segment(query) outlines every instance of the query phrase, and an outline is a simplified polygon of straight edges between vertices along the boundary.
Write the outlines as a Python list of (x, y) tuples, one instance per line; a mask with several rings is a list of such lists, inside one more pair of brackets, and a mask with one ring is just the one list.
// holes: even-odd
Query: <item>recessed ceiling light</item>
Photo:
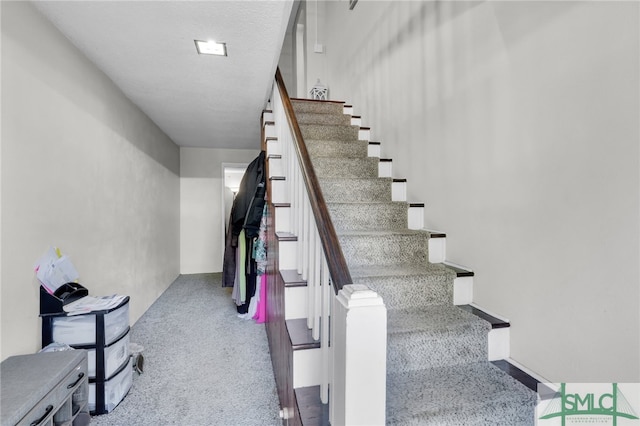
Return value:
[(197, 50), (199, 54), (205, 54), (212, 55), (227, 56), (226, 45), (225, 43), (221, 43), (213, 41), (194, 40)]

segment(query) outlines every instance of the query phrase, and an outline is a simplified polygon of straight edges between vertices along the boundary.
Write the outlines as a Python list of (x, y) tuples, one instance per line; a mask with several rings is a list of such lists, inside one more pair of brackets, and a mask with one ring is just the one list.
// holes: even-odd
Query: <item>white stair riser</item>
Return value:
[(276, 207), (275, 209), (274, 220), (275, 232), (291, 232), (290, 216), (291, 208), (289, 207)]
[(454, 305), (465, 305), (473, 303), (473, 277), (469, 276), (470, 277), (459, 277), (455, 278), (453, 283), (454, 289)]
[(285, 176), (284, 171), (283, 162), (282, 158), (276, 158), (272, 157), (268, 159), (269, 173), (269, 178), (276, 176)]
[(296, 258), (297, 260), (297, 255), (296, 251), (297, 245), (297, 241), (279, 241), (278, 247), (279, 251), (279, 269), (282, 270), (297, 269)]
[(392, 162), (390, 161), (380, 161), (378, 164), (378, 177), (393, 177), (392, 174)]
[(288, 195), (287, 180), (277, 180), (273, 179), (275, 180), (271, 180), (271, 203), (289, 203)]
[(445, 261), (446, 255), (446, 238), (429, 238), (429, 262), (434, 263), (441, 263)]
[(269, 155), (274, 154), (278, 155), (282, 154), (281, 146), (279, 140), (276, 139), (266, 140), (266, 154)]
[(263, 115), (263, 122), (267, 122), (274, 121), (274, 117), (272, 112), (264, 112)]
[(321, 374), (322, 370), (321, 365), (321, 349), (319, 348), (312, 349), (298, 350), (293, 351), (293, 387), (296, 388), (312, 386), (316, 386), (321, 384)]
[(402, 202), (406, 202), (407, 198), (407, 182), (392, 182), (392, 201)]
[(370, 139), (370, 129), (360, 128), (358, 134), (358, 139), (360, 140), (369, 141)]
[(381, 148), (379, 144), (369, 144), (368, 147), (368, 156), (371, 157), (378, 157), (378, 159), (381, 155)]
[(285, 287), (285, 320), (293, 319), (308, 318), (307, 287)]
[(351, 120), (351, 125), (360, 126), (362, 125), (362, 121), (361, 118), (357, 117), (352, 117)]
[(488, 335), (488, 357), (489, 361), (503, 360), (510, 357), (510, 330), (509, 326), (504, 328), (497, 328), (490, 331)]
[[(417, 207), (409, 206), (408, 211), (408, 228), (414, 230), (419, 230), (424, 228), (424, 206)], [(435, 245), (439, 244), (436, 242), (433, 249), (438, 250), (443, 260), (432, 260), (432, 243), (430, 239), (429, 246), (429, 258), (430, 262), (435, 263), (439, 263), (444, 261), (444, 252), (440, 253), (440, 248)], [(434, 257), (434, 259), (440, 259), (440, 257)], [(444, 238), (440, 239), (444, 241)]]
[(277, 137), (275, 126), (274, 124), (265, 124), (264, 129), (264, 133), (265, 137)]

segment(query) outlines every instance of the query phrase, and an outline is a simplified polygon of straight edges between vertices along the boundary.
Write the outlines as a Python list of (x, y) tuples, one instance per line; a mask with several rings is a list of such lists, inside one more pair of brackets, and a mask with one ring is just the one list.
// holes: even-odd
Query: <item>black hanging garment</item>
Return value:
[(256, 266), (251, 254), (253, 246), (252, 242), (258, 235), (265, 202), (266, 186), (265, 152), (263, 151), (249, 164), (241, 181), (238, 192), (233, 203), (226, 240), (223, 267), (223, 287), (233, 287), (236, 273), (236, 250), (238, 246), (238, 239), (242, 230), (245, 230), (244, 235), (246, 242), (245, 246), (247, 251), (244, 257), (247, 263), (244, 269), (246, 273), (246, 299), (244, 304), (238, 306), (238, 313), (247, 313), (249, 303), (255, 292), (256, 274)]

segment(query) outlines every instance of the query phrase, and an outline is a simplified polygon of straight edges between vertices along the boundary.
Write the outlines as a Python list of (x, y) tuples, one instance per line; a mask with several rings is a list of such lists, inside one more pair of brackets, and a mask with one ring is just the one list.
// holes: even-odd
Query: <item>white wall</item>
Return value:
[[(298, 92), (296, 96), (300, 98), (309, 98), (312, 87), (317, 84), (318, 80), (329, 89), (329, 94), (331, 97), (331, 88), (328, 83), (327, 79), (328, 71), (325, 62), (326, 45), (324, 41), (328, 39), (328, 31), (323, 24), (326, 17), (326, 9), (331, 2), (313, 0), (304, 3), (301, 7), (301, 12), (298, 18), (298, 23), (302, 24), (305, 30), (304, 45), (304, 49), (305, 55), (303, 59), (306, 68), (306, 74), (297, 78), (303, 80), (303, 84), (299, 85)], [(301, 90), (304, 85), (304, 91)]]
[(34, 352), (40, 348), (39, 290), (32, 266), (49, 246), (57, 246), (70, 256), (80, 275), (80, 280), (93, 295), (126, 294), (131, 297), (131, 323), (135, 322), (179, 274), (179, 148), (126, 98), (114, 84), (79, 52), (27, 2), (10, 2), (2, 1), (2, 101), (1, 192), (2, 210), (1, 357)]
[(222, 272), (222, 262), (224, 251), (224, 222), (227, 218), (223, 217), (223, 163), (249, 164), (260, 153), (259, 147), (255, 150), (190, 148), (182, 147), (180, 151), (181, 174), (180, 183), (180, 239), (181, 243), (180, 258), (180, 273), (184, 274), (218, 272)]
[(381, 140), (383, 156), (394, 158), (394, 176), (409, 178), (409, 200), (426, 202), (426, 227), (447, 232), (448, 259), (476, 270), (474, 302), (511, 320), (512, 358), (550, 380), (573, 382), (640, 382), (639, 165), (639, 4), (635, 2), (494, 2), (361, 2), (350, 12), (345, 2), (326, 2), (325, 59), (331, 98), (353, 103), (355, 110), (372, 129), (372, 140)]

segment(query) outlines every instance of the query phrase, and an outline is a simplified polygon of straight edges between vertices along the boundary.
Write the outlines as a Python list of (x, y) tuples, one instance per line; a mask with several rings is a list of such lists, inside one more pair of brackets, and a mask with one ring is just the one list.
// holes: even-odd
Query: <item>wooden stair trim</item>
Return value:
[(510, 363), (506, 360), (499, 360), (495, 361), (490, 362), (497, 367), (535, 392), (539, 391), (538, 390), (538, 386), (541, 382), (536, 379), (517, 367)]
[(298, 239), (299, 238), (295, 235), (291, 233), (287, 232), (276, 232), (275, 234), (277, 241), (281, 242), (286, 241), (297, 241)]
[(485, 320), (491, 324), (492, 329), (506, 328), (510, 327), (510, 323), (495, 317), (476, 307), (471, 305), (459, 305), (458, 307), (466, 311), (475, 315), (476, 316)]
[(450, 264), (444, 263), (445, 266), (455, 271), (458, 278), (459, 277), (472, 277), (474, 276), (474, 272), (469, 270), (464, 269)]
[(292, 101), (300, 101), (311, 102), (328, 103), (343, 104), (344, 106), (344, 101), (328, 100), (306, 99), (308, 98), (288, 98)]
[(293, 351), (299, 350), (314, 349), (320, 348), (320, 341), (315, 341), (312, 336), (312, 331), (307, 327), (307, 318), (302, 318), (298, 319), (290, 319), (285, 321), (289, 337)]
[(307, 281), (303, 279), (301, 275), (295, 270), (281, 270), (279, 271), (285, 287), (307, 287)]
[(297, 408), (300, 414), (302, 425), (307, 426), (329, 426), (329, 404), (322, 404), (320, 396), (320, 385), (315, 386), (296, 388), (295, 392)]

